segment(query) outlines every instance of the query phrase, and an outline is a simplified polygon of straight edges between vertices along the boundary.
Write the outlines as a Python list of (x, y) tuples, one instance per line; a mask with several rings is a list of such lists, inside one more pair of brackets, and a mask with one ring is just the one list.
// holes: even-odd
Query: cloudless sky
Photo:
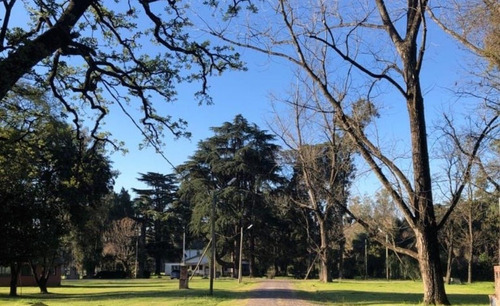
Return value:
[(187, 160), (195, 151), (199, 141), (214, 136), (211, 127), (222, 125), (226, 121), (231, 122), (237, 114), (241, 114), (251, 123), (255, 123), (263, 130), (269, 130), (266, 121), (273, 119), (268, 94), (283, 91), (291, 80), (291, 72), (289, 67), (263, 56), (258, 56), (252, 52), (244, 52), (244, 56), (250, 54), (249, 58), (244, 58), (247, 63), (248, 71), (229, 71), (220, 76), (210, 78), (210, 92), (214, 103), (210, 105), (198, 105), (193, 96), (194, 92), (199, 89), (199, 84), (185, 84), (178, 88), (179, 92), (178, 101), (161, 106), (155, 105), (159, 109), (164, 109), (175, 118), (181, 118), (188, 121), (188, 130), (193, 134), (190, 139), (183, 138), (175, 139), (168, 133), (165, 141), (164, 154), (170, 162), (168, 162), (152, 148), (138, 149), (138, 145), (141, 141), (142, 137), (137, 129), (129, 123), (122, 114), (114, 114), (105, 128), (110, 130), (115, 138), (125, 141), (128, 150), (128, 154), (115, 153), (111, 156), (113, 167), (120, 172), (115, 185), (115, 190), (137, 188), (144, 187), (137, 180), (139, 173), (153, 172), (170, 173), (174, 171), (169, 163), (178, 166)]
[[(267, 122), (272, 120), (273, 116), (269, 97), (270, 93), (285, 97), (288, 89), (294, 81), (293, 72), (294, 67), (287, 63), (247, 50), (239, 50), (243, 59), (247, 64), (248, 71), (229, 71), (220, 76), (209, 78), (210, 91), (214, 104), (198, 106), (193, 94), (200, 89), (199, 84), (183, 84), (177, 88), (179, 94), (176, 102), (168, 104), (160, 101), (154, 104), (157, 109), (176, 118), (181, 118), (189, 122), (188, 130), (193, 134), (191, 139), (182, 138), (175, 140), (168, 133), (165, 142), (164, 154), (173, 166), (181, 165), (195, 152), (198, 142), (213, 135), (210, 127), (219, 126), (241, 113), (250, 123), (256, 123), (261, 129), (268, 130)], [(462, 56), (467, 53), (457, 47), (457, 44), (439, 30), (429, 21), (428, 41), (422, 75), (423, 89), (426, 101), (428, 133), (432, 133), (431, 125), (438, 115), (447, 110), (445, 105), (459, 106), (450, 90), (461, 70), (467, 69), (467, 63), (462, 61)], [(104, 128), (112, 133), (113, 138), (124, 141), (129, 152), (124, 155), (120, 153), (112, 153), (113, 168), (120, 173), (116, 180), (115, 190), (144, 187), (137, 180), (139, 173), (153, 172), (173, 173), (172, 166), (151, 148), (137, 149), (143, 137), (123, 113), (112, 111), (106, 120), (107, 124)], [(405, 101), (398, 95), (394, 101), (384, 101), (381, 117), (376, 122), (376, 128), (384, 144), (394, 145), (409, 152), (408, 141), (409, 136)], [(369, 176), (360, 176), (353, 186), (353, 194), (372, 193), (380, 187), (376, 180)], [(15, 21), (21, 26), (27, 18), (20, 5), (19, 10), (15, 12)], [(367, 168), (359, 165), (360, 174)], [(431, 139), (430, 146), (434, 145)]]
[[(284, 96), (294, 79), (292, 71), (296, 68), (288, 64), (251, 51), (242, 51), (243, 59), (247, 64), (248, 71), (225, 72), (222, 76), (210, 78), (210, 85), (214, 104), (198, 106), (192, 95), (198, 89), (197, 84), (185, 84), (180, 87), (178, 101), (166, 106), (170, 115), (182, 118), (189, 122), (188, 130), (192, 133), (192, 138), (175, 140), (168, 134), (166, 140), (165, 155), (174, 166), (181, 165), (195, 152), (198, 141), (213, 136), (210, 127), (222, 125), (223, 122), (230, 121), (238, 114), (242, 114), (249, 122), (257, 124), (261, 129), (268, 130), (268, 122), (272, 121), (273, 115), (270, 100), (270, 93)], [(454, 81), (458, 69), (463, 69), (466, 64), (461, 64), (457, 54), (463, 54), (463, 50), (459, 50), (456, 44), (438, 30), (429, 33), (428, 46), (422, 76), (426, 101), (427, 125), (431, 126), (436, 117), (445, 110), (444, 106), (456, 99), (449, 89)], [(116, 138), (125, 141), (130, 153), (123, 155), (119, 153), (112, 154), (113, 167), (120, 172), (115, 185), (115, 190), (144, 187), (137, 180), (139, 173), (151, 171), (163, 173), (173, 173), (172, 166), (151, 148), (140, 150), (136, 149), (141, 140), (141, 134), (121, 115), (114, 114), (108, 127)], [(382, 140), (389, 145), (408, 147), (409, 135), (405, 102), (400, 96), (396, 96), (396, 100), (385, 102), (381, 118), (377, 120), (377, 131), (382, 136)], [(361, 175), (353, 186), (353, 194), (371, 194), (380, 188), (378, 181), (369, 175)], [(368, 169), (359, 165), (360, 174)], [(427, 131), (431, 134), (430, 126)]]

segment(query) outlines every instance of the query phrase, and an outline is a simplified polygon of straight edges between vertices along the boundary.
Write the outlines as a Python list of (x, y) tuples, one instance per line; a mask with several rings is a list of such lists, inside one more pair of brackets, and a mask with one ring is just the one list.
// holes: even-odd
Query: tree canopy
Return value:
[[(59, 257), (59, 250), (62, 245), (62, 239), (70, 230), (72, 225), (80, 224), (76, 220), (81, 221), (86, 216), (82, 212), (95, 205), (98, 199), (109, 192), (113, 175), (109, 161), (103, 156), (103, 150), (77, 139), (71, 126), (53, 115), (48, 106), (49, 104), (40, 93), (31, 88), (32, 95), (18, 96), (16, 101), (11, 101), (0, 109), (7, 119), (0, 121), (0, 169), (1, 229), (3, 233), (1, 241), (3, 246), (0, 255), (0, 262), (11, 266), (12, 276), (17, 277), (15, 272), (21, 264), (31, 262), (33, 267), (42, 263), (45, 273), (36, 279), (42, 292), (47, 292), (46, 283), (49, 270)], [(11, 287), (11, 295), (16, 295), (15, 287)]]
[(153, 172), (149, 172), (140, 175), (139, 181), (144, 182), (148, 188), (142, 189), (132, 189), (139, 196), (134, 200), (136, 214), (135, 218), (141, 224), (143, 244), (148, 254), (154, 258), (155, 262), (154, 268), (155, 275), (159, 276), (162, 270), (162, 261), (169, 252), (172, 253), (173, 242), (180, 236), (179, 228), (172, 227), (174, 204), (177, 198), (177, 179), (175, 174), (170, 174), (166, 175)]
[[(228, 69), (241, 69), (242, 65), (237, 54), (229, 46), (214, 46), (205, 38), (190, 34), (191, 23), (187, 4), (176, 1), (161, 2), (157, 1), (105, 2), (92, 0), (78, 1), (22, 1), (10, 0), (2, 2), (4, 7), (0, 32), (0, 72), (0, 103), (6, 103), (5, 98), (16, 91), (20, 81), (48, 90), (66, 108), (79, 132), (85, 120), (92, 122), (91, 136), (98, 139), (108, 139), (101, 129), (102, 122), (111, 109), (119, 109), (141, 130), (148, 143), (158, 148), (162, 130), (167, 129), (177, 136), (188, 135), (184, 130), (186, 122), (158, 112), (160, 104), (174, 101), (178, 84), (185, 82), (199, 82), (199, 89), (195, 94), (200, 102), (210, 102), (208, 79), (210, 75), (219, 74)], [(142, 109), (142, 117), (135, 118), (129, 105)], [(237, 4), (229, 4), (226, 11), (234, 13)], [(216, 6), (217, 2), (209, 1), (206, 6)]]
[[(278, 146), (273, 143), (274, 137), (254, 124), (249, 123), (242, 115), (237, 115), (232, 122), (225, 122), (220, 126), (211, 128), (215, 135), (199, 142), (197, 150), (189, 160), (178, 168), (182, 177), (180, 191), (181, 199), (190, 203), (193, 211), (191, 223), (191, 230), (200, 234), (207, 234), (209, 230), (207, 219), (212, 201), (213, 192), (217, 192), (220, 205), (217, 205), (217, 218), (216, 225), (217, 231), (224, 237), (218, 250), (218, 261), (223, 262), (223, 255), (236, 253), (236, 236), (239, 232), (241, 227), (247, 227), (252, 224), (252, 234), (250, 238), (250, 244), (254, 244), (253, 237), (260, 231), (264, 231), (266, 221), (270, 213), (269, 207), (265, 199), (265, 194), (270, 192), (273, 186), (280, 183), (279, 168), (276, 162)], [(235, 182), (229, 186), (225, 186), (234, 178)]]

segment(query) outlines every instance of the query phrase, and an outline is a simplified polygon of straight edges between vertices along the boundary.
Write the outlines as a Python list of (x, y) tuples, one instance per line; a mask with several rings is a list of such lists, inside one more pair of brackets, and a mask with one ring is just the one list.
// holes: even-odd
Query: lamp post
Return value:
[[(242, 279), (242, 263), (243, 239), (243, 227), (241, 227), (240, 236), (240, 243), (239, 258), (238, 277), (238, 283), (241, 283)], [(252, 224), (251, 224), (246, 228), (247, 230), (249, 229), (254, 225)]]
[(211, 244), (212, 242), (211, 250), (210, 271), (210, 295), (213, 295), (213, 283), (215, 271), (215, 250), (216, 252), (215, 243), (215, 210), (217, 198), (217, 191), (214, 191), (213, 194), (212, 198), (211, 217)]
[[(215, 226), (215, 216), (217, 197), (219, 193), (224, 189), (222, 187), (221, 189), (215, 190), (212, 192), (212, 196), (211, 219), (211, 228), (212, 248), (211, 246), (212, 254), (211, 253), (210, 281), (209, 294), (213, 296), (213, 283), (215, 275), (215, 261), (216, 263), (215, 256), (216, 249)], [(223, 187), (228, 187), (236, 181), (236, 178), (234, 177)]]

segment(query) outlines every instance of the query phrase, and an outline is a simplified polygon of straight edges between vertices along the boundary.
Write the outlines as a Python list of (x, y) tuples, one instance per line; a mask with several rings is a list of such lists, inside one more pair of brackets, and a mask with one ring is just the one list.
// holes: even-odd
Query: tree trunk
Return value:
[(450, 284), (451, 278), (452, 263), (453, 257), (453, 236), (451, 236), (448, 244), (447, 257), (447, 262), (446, 273), (445, 282), (446, 284)]
[(39, 280), (38, 284), (40, 291), (40, 293), (44, 294), (48, 294), (47, 281), (48, 283), (48, 277), (42, 276)]
[[(155, 276), (160, 277), (161, 277), (161, 272), (162, 268), (161, 266), (163, 254), (162, 255), (163, 244), (162, 242), (164, 239), (162, 231), (162, 221), (160, 220), (155, 220), (154, 223), (154, 242), (156, 245), (154, 248), (154, 263), (155, 261), (154, 272)], [(154, 205), (158, 205), (160, 204), (156, 204)]]
[(43, 270), (38, 273), (37, 264), (30, 261), (30, 264), (33, 276), (40, 290), (40, 293), (44, 294), (48, 294), (47, 284), (50, 276), (50, 268), (49, 268), (44, 260), (45, 264), (43, 265), (42, 269)]
[(325, 221), (320, 221), (319, 223), (321, 244), (319, 252), (320, 268), (320, 273), (319, 277), (320, 281), (325, 283), (327, 282), (331, 282), (332, 280), (331, 274), (329, 270), (329, 250), (327, 240), (327, 231), (325, 227)]
[(19, 48), (8, 55), (8, 57), (0, 61), (0, 71), (3, 71), (0, 75), (0, 100), (2, 100), (5, 96), (23, 75), (29, 72), (34, 66), (47, 57), (54, 53), (57, 49), (66, 47), (71, 40), (71, 32), (74, 26), (84, 13), (95, 0), (82, 0), (78, 1), (71, 1), (64, 12), (55, 25), (51, 27), (45, 32), (33, 40), (27, 42)]
[(340, 240), (339, 245), (339, 249), (338, 268), (338, 279), (341, 280), (343, 279), (344, 261), (345, 240), (345, 238), (344, 237)]
[(145, 222), (141, 222), (141, 230), (139, 238), (138, 249), (139, 247), (138, 254), (138, 269), (136, 278), (145, 278), (146, 274), (145, 272), (146, 268), (146, 252), (145, 248), (146, 236), (146, 229)]
[(10, 288), (9, 296), (13, 297), (17, 296), (17, 285), (20, 272), (22, 264), (19, 262), (11, 262), (10, 267), (11, 271), (11, 275)]
[[(401, 54), (404, 60), (404, 77), (407, 85), (406, 100), (409, 119), (411, 137), (414, 189), (410, 202), (413, 209), (414, 216), (408, 217), (413, 224), (417, 245), (419, 265), (424, 287), (424, 304), (430, 304), (449, 305), (443, 281), (443, 275), (440, 261), (436, 219), (433, 204), (432, 183), (429, 160), (424, 103), (420, 86), (417, 50), (417, 45), (414, 40), (408, 40), (401, 46)], [(412, 38), (416, 40), (416, 35)]]
[(328, 264), (328, 260), (324, 257), (326, 257), (326, 250), (321, 250), (320, 253), (319, 260), (320, 258), (320, 275), (319, 277), (320, 281), (325, 283), (331, 281), (331, 277), (329, 281)]
[(162, 267), (161, 262), (162, 264), (162, 259), (158, 253), (155, 257), (155, 274), (157, 277), (161, 277), (161, 273)]
[(234, 229), (236, 233), (240, 233), (234, 241), (233, 245), (233, 249), (231, 253), (232, 261), (232, 273), (231, 277), (237, 279), (239, 275), (239, 262), (241, 254), (240, 253), (240, 237), (242, 229), (241, 226), (235, 226), (235, 229)]
[(468, 219), (469, 217), (468, 224), (468, 234), (469, 238), (468, 253), (468, 274), (467, 281), (470, 285), (472, 282), (472, 267), (474, 246), (473, 229), (472, 204), (471, 202), (469, 207), (468, 214)]
[(472, 282), (472, 252), (470, 252), (469, 255), (470, 256), (468, 260), (468, 274), (467, 283), (471, 284)]
[(429, 305), (433, 304), (442, 305), (450, 305), (446, 295), (442, 275), (443, 275), (439, 256), (439, 246), (437, 242), (437, 233), (435, 227), (428, 225), (423, 230), (415, 229), (418, 254), (418, 260), (422, 279), (424, 288), (424, 304)]

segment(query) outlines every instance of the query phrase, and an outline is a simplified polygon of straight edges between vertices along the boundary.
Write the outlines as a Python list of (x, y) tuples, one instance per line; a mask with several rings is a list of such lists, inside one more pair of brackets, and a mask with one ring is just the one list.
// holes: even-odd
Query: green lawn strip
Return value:
[[(209, 297), (209, 280), (193, 279), (189, 284), (190, 290), (178, 290), (179, 284), (177, 280), (164, 279), (120, 280), (86, 280), (64, 281), (61, 287), (48, 288), (51, 294), (45, 295), (40, 294), (37, 287), (21, 287), (18, 291), (19, 297), (14, 298), (8, 297), (9, 287), (0, 287), (0, 305), (66, 305), (166, 305), (223, 305), (227, 302), (244, 300), (248, 298), (248, 292), (256, 283), (246, 281), (239, 285), (235, 279), (218, 279), (214, 281), (214, 295)], [(235, 303), (230, 303), (229, 305), (235, 305)]]
[[(0, 305), (65, 305), (163, 305), (201, 305), (238, 306), (245, 305), (249, 296), (248, 291), (259, 285), (260, 279), (245, 279), (240, 285), (235, 279), (217, 279), (214, 283), (214, 296), (209, 296), (209, 280), (193, 279), (189, 284), (190, 290), (178, 290), (178, 280), (163, 279), (119, 280), (87, 280), (63, 281), (63, 286), (48, 289), (51, 294), (45, 295), (40, 294), (37, 287), (22, 287), (18, 289), (19, 297), (15, 298), (8, 297), (9, 287), (0, 287)], [(422, 298), (422, 283), (417, 281), (347, 280), (325, 284), (312, 280), (305, 281), (292, 280), (298, 296), (315, 304), (332, 305), (420, 305)], [(490, 282), (480, 282), (469, 285), (453, 285), (447, 286), (446, 290), (453, 305), (488, 305), (488, 294), (494, 293), (494, 284)]]
[[(422, 283), (417, 281), (353, 280), (346, 280), (326, 284), (313, 280), (306, 281), (294, 281), (295, 288), (298, 292), (298, 296), (313, 303), (329, 305), (421, 305), (423, 296), (423, 290)], [(494, 284), (491, 282), (480, 282), (469, 285), (454, 285), (446, 286), (446, 290), (450, 300), (453, 305), (489, 305), (488, 295), (494, 291)]]

